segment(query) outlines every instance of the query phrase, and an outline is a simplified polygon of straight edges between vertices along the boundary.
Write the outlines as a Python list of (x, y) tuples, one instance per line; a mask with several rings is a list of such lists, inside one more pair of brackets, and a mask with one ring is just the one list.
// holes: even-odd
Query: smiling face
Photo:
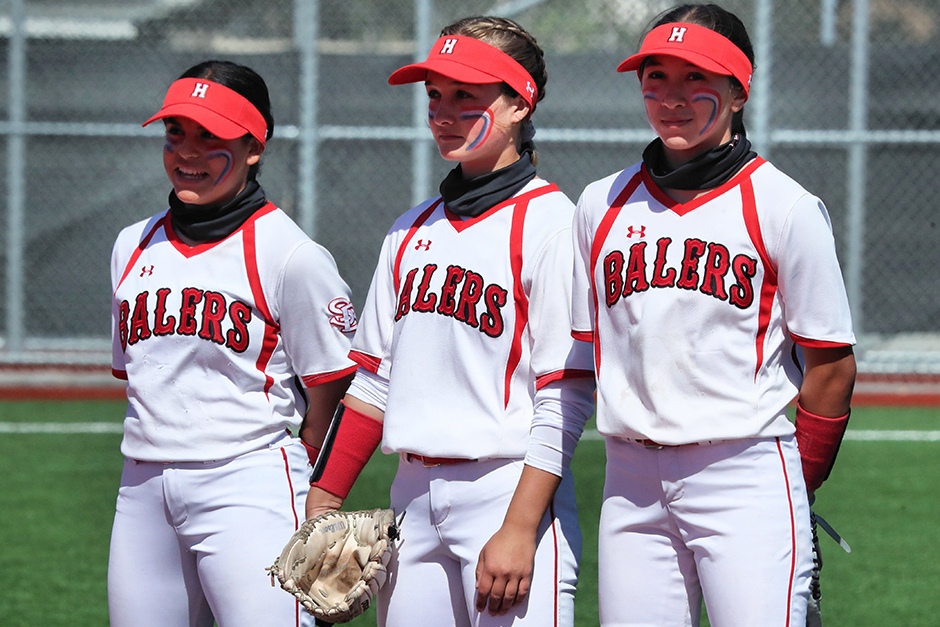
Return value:
[(667, 160), (674, 167), (685, 163), (700, 154), (731, 140), (732, 115), (743, 108), (746, 98), (742, 89), (734, 85), (730, 77), (707, 71), (687, 61), (672, 56), (654, 55), (646, 60), (641, 76), (641, 86), (648, 119), (653, 129), (663, 141)]
[(198, 123), (188, 118), (164, 118), (166, 137), (164, 152), (164, 163), (167, 174), (179, 199), (187, 204), (207, 205), (231, 200), (245, 187), (250, 167), (259, 161), (263, 150), (259, 141), (253, 138), (222, 139), (213, 135)]
[(500, 83), (472, 84), (457, 82), (438, 73), (430, 71), (425, 84), (429, 99), (429, 125), (442, 157), (447, 160), (461, 163), (464, 176), (475, 176), (507, 166), (519, 159), (519, 138), (522, 122), (528, 114), (530, 109), (527, 103), (519, 96), (512, 98), (504, 94)]

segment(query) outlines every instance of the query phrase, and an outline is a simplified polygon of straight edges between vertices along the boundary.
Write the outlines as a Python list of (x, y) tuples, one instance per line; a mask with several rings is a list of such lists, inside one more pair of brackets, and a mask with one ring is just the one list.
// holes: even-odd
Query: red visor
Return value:
[(524, 67), (507, 54), (492, 46), (473, 37), (455, 35), (442, 37), (435, 43), (425, 62), (405, 66), (396, 71), (389, 77), (388, 82), (393, 85), (425, 81), (428, 71), (434, 71), (456, 81), (472, 84), (483, 84), (505, 82), (524, 98), (531, 108), (537, 100), (537, 90), (533, 79)]
[(263, 116), (251, 102), (235, 91), (225, 86), (207, 79), (183, 78), (172, 83), (167, 93), (161, 110), (142, 125), (145, 126), (159, 119), (170, 117), (183, 117), (188, 118), (200, 124), (212, 134), (222, 139), (234, 139), (249, 134), (255, 138), (264, 146), (266, 141), (267, 125)]
[(666, 55), (681, 58), (709, 71), (719, 74), (732, 76), (739, 81), (748, 96), (753, 67), (745, 53), (727, 38), (708, 28), (697, 25), (684, 23), (669, 23), (654, 28), (644, 39), (640, 52), (628, 58), (618, 66), (618, 72), (638, 70), (645, 59), (652, 55)]

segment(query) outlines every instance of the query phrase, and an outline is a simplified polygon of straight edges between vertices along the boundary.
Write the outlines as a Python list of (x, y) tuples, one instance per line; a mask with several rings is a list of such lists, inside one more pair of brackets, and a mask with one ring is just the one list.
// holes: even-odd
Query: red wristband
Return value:
[(796, 438), (800, 453), (804, 479), (808, 492), (814, 492), (827, 479), (831, 471), (849, 420), (850, 412), (843, 416), (835, 418), (824, 417), (806, 412), (798, 402), (796, 412)]
[(305, 448), (311, 465), (315, 464), (319, 455), (321, 449), (314, 447), (301, 439), (301, 442)]
[(380, 443), (383, 431), (383, 423), (362, 413), (345, 406), (343, 414), (322, 475), (319, 480), (311, 484), (328, 492), (342, 499), (346, 498), (352, 486)]

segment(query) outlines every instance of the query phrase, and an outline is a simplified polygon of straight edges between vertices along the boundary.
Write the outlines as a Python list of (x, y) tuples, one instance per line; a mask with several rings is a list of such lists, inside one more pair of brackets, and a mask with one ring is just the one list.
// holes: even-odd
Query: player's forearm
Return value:
[(300, 431), (300, 437), (307, 444), (316, 448), (321, 447), (324, 439), (337, 406), (345, 393), (353, 377), (350, 375), (343, 378), (306, 388), (308, 407)]
[(381, 409), (358, 398), (350, 394), (346, 394), (343, 401), (346, 406), (367, 416), (379, 422), (384, 422), (384, 413)]
[(503, 527), (511, 527), (519, 531), (526, 531), (534, 536), (543, 517), (554, 497), (555, 492), (560, 484), (561, 477), (525, 464), (523, 471), (504, 520)]
[(831, 417), (844, 416), (849, 411), (856, 374), (856, 364), (852, 347), (814, 348), (804, 347), (805, 367), (804, 379), (799, 393), (799, 404), (807, 411), (817, 415)]

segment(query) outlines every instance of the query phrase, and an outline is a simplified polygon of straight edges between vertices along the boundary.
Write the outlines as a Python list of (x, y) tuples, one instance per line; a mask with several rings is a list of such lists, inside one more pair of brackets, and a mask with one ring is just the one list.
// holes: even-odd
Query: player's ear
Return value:
[(527, 119), (532, 111), (532, 107), (528, 103), (522, 96), (516, 96), (511, 103), (513, 110), (511, 120), (512, 124), (516, 124), (522, 122)]
[(249, 145), (249, 152), (246, 161), (247, 165), (252, 166), (259, 162), (264, 151), (264, 146), (257, 139), (252, 136), (247, 136), (246, 141)]
[(736, 113), (742, 110), (748, 98), (746, 93), (742, 87), (736, 82), (732, 82), (732, 98), (730, 106), (732, 112)]

